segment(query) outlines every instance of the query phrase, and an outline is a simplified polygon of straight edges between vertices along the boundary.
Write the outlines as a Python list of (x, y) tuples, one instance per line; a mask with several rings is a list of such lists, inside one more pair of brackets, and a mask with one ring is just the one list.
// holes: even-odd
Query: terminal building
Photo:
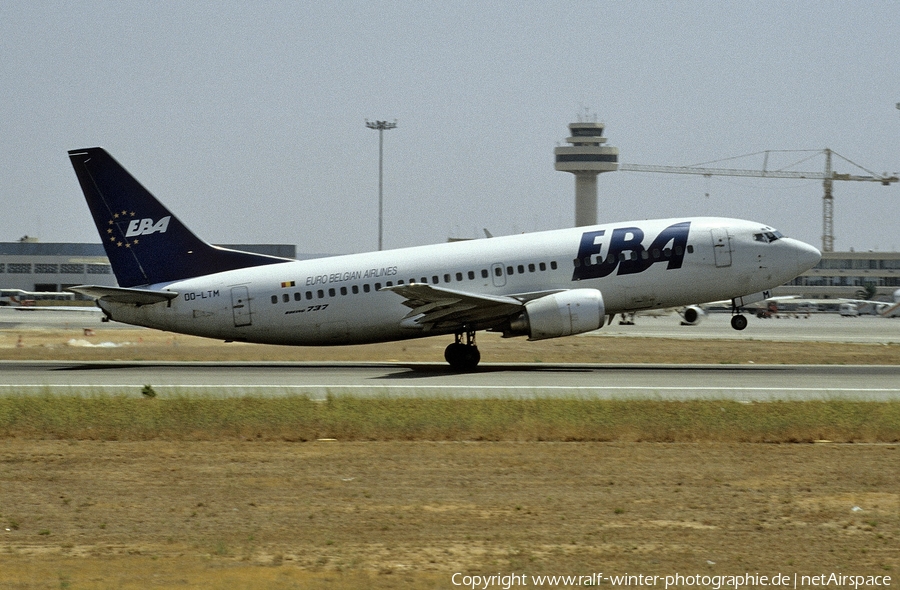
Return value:
[(30, 238), (23, 238), (20, 242), (0, 243), (0, 289), (17, 289), (33, 292), (57, 292), (78, 284), (93, 284), (105, 286), (116, 286), (116, 281), (101, 244), (57, 243), (39, 243)]
[(794, 295), (817, 299), (840, 298), (860, 298), (860, 292), (870, 285), (875, 289), (873, 299), (877, 300), (892, 301), (892, 295), (900, 286), (900, 252), (825, 252), (817, 265), (775, 291), (777, 295)]
[[(0, 242), (0, 289), (15, 289), (31, 292), (58, 292), (72, 286), (83, 285), (118, 286), (102, 244), (72, 243), (41, 243), (32, 238), (24, 238), (17, 242)], [(221, 247), (287, 258), (297, 258), (295, 245), (273, 244), (253, 244), (249, 245), (224, 245)]]

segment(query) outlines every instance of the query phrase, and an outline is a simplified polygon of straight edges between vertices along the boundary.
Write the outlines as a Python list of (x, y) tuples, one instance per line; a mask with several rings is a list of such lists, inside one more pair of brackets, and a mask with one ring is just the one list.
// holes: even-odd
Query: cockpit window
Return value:
[(782, 233), (776, 230), (766, 231), (754, 234), (754, 240), (765, 243), (770, 243), (775, 241), (780, 238), (784, 237)]

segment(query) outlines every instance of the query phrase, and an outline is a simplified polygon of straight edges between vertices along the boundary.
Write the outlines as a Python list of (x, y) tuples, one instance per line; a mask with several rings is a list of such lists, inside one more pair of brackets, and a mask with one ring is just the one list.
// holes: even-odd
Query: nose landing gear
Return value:
[[(444, 355), (447, 362), (453, 369), (460, 370), (471, 370), (475, 368), (480, 361), (481, 356), (475, 343), (475, 330), (465, 330), (467, 331), (455, 334), (455, 342), (447, 346)], [(463, 341), (463, 335), (465, 335), (465, 344)]]

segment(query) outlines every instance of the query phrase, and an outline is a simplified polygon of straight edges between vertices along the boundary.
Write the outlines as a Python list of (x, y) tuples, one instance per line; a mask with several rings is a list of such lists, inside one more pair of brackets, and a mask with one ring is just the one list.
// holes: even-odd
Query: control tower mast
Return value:
[(599, 173), (618, 170), (618, 148), (602, 146), (608, 140), (603, 136), (604, 124), (595, 122), (580, 121), (568, 125), (571, 135), (566, 140), (572, 146), (562, 146), (555, 148), (555, 170), (569, 172), (575, 174), (575, 191), (576, 195), (575, 212), (575, 226), (593, 225), (597, 223), (597, 177)]

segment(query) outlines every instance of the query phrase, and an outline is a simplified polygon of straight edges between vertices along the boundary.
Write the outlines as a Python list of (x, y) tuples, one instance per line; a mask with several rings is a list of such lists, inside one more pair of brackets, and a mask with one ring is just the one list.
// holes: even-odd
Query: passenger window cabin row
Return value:
[[(379, 282), (337, 287), (333, 287), (326, 289), (308, 290), (304, 292), (282, 293), (280, 299), (283, 303), (307, 301), (329, 297), (344, 296), (353, 294), (377, 292), (384, 286), (390, 287), (394, 285), (394, 281), (387, 281), (384, 285)], [(555, 270), (559, 267), (556, 261), (552, 261), (548, 264), (544, 262), (513, 265), (504, 267), (497, 265), (493, 266), (494, 275), (500, 277), (504, 275), (525, 274), (544, 271), (548, 269)], [(470, 270), (466, 272), (445, 273), (441, 275), (432, 275), (429, 282), (429, 277), (422, 277), (418, 280), (410, 279), (408, 284), (434, 284), (460, 282), (476, 280), (476, 271)], [(490, 278), (490, 271), (486, 269), (481, 269), (479, 274), (482, 279)], [(271, 295), (271, 304), (279, 304), (279, 295)], [(400, 279), (395, 283), (399, 285), (404, 284), (404, 280)]]

